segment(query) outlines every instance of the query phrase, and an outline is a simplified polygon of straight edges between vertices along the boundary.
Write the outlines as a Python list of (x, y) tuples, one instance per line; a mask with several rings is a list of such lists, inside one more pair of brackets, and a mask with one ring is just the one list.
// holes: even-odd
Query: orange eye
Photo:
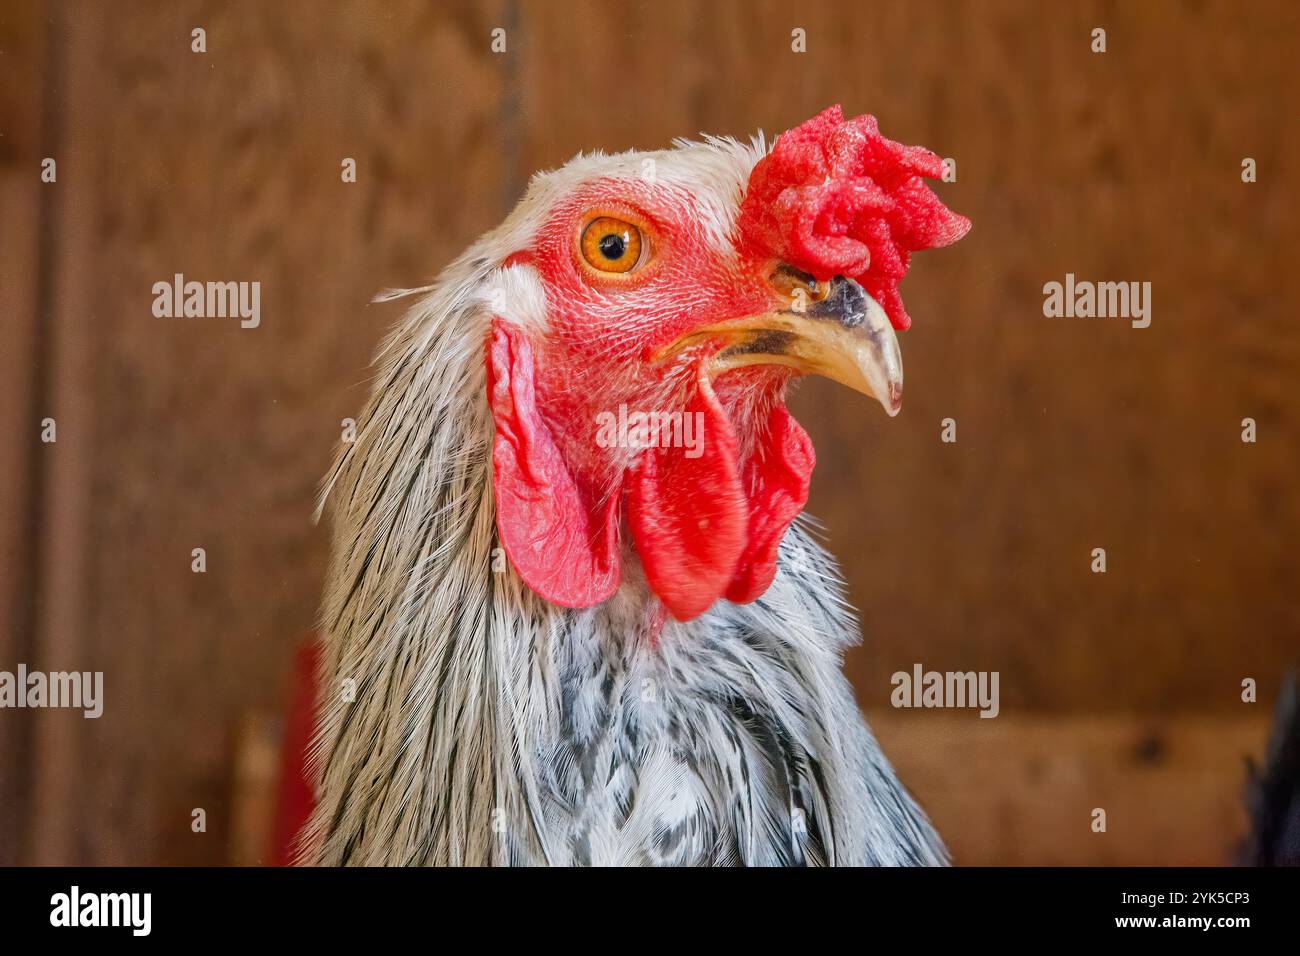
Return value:
[(614, 273), (628, 273), (640, 263), (642, 256), (643, 240), (640, 228), (630, 223), (613, 217), (603, 216), (591, 221), (584, 229), (580, 243), (582, 254), (588, 264), (601, 272)]

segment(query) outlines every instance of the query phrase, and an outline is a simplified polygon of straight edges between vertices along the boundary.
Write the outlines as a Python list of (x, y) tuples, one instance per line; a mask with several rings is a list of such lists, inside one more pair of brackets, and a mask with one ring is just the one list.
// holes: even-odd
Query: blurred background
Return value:
[[(1287, 3), (708, 2), (86, 3), (0, 1), (0, 670), (103, 670), (106, 702), (98, 721), (69, 710), (0, 711), (0, 863), (266, 863), (294, 654), (315, 624), (327, 539), (310, 514), (343, 420), (362, 406), (372, 351), (402, 305), (367, 306), (379, 289), (421, 285), (512, 207), (530, 174), (587, 149), (661, 148), (677, 135), (778, 133), (834, 103), (877, 115), (885, 135), (957, 159), (957, 180), (937, 192), (976, 226), (957, 247), (918, 257), (902, 290), (916, 325), (902, 337), (908, 398), (898, 419), (830, 382), (808, 381), (791, 402), (819, 452), (810, 508), (842, 561), (866, 637), (845, 664), (883, 746), (962, 864), (1209, 864), (1229, 861), (1244, 832), (1245, 759), (1262, 755), (1277, 689), (1300, 649), (1300, 497), (1295, 492), (1300, 430), (1296, 5)], [(925, 669), (999, 671), (1002, 713), (890, 709), (891, 673)], [(152, 283), (186, 279), (261, 281), (262, 325), (154, 318)], [(1078, 278), (1152, 283), (1152, 323), (1043, 317), (1043, 284)], [(57, 159), (57, 182), (41, 183), (43, 158)], [(356, 158), (357, 182), (340, 182), (343, 158)], [(45, 417), (57, 420), (57, 443), (39, 441)], [(956, 420), (957, 443), (940, 442), (942, 419)], [(193, 548), (207, 550), (207, 573), (191, 572)], [(1107, 574), (1090, 571), (1097, 547), (1107, 550)], [(1244, 158), (1257, 161), (1258, 182), (1242, 183)], [(791, 51), (792, 29), (805, 29), (807, 53)], [(190, 51), (194, 28), (205, 29), (207, 53)], [(1107, 833), (1090, 829), (1096, 807), (1107, 810)], [(1258, 682), (1258, 702), (1242, 702), (1244, 679)], [(1245, 417), (1257, 421), (1258, 441), (1242, 443)], [(1106, 29), (1106, 53), (1091, 52), (1096, 27)], [(506, 30), (506, 52), (490, 50), (495, 28)], [(206, 810), (207, 832), (192, 831), (194, 809)]]

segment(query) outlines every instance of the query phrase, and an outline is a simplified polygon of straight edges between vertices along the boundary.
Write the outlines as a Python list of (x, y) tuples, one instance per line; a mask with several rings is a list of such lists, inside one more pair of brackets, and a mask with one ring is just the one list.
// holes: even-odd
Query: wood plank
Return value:
[[(47, 115), (44, 78), (47, 33), (43, 3), (25, 4), (0, 18), (0, 59), (5, 65), (5, 81), (0, 84), (0, 267), (0, 433), (5, 439), (0, 444), (0, 667), (10, 668), (33, 653), (35, 575), (33, 554), (39, 540), (33, 500), (40, 456), (37, 358), (39, 353), (40, 249), (43, 203), (51, 197), (39, 178), (43, 152), (42, 128)], [(8, 714), (0, 725), (0, 803), (0, 866), (18, 863), (30, 794), (33, 721)]]
[(673, 138), (700, 133), (695, 95), (705, 76), (695, 40), (699, 8), (693, 4), (632, 2), (612, 6), (597, 0), (564, 4), (520, 4), (518, 50), (521, 78), (521, 133), (520, 160), (523, 177), (561, 165), (580, 152), (665, 148)]
[[(1004, 715), (985, 720), (972, 713), (871, 711), (868, 720), (900, 777), (926, 809), (959, 865), (1189, 865), (1204, 866), (1232, 864), (1247, 830), (1244, 802), (1246, 757), (1261, 760), (1270, 723), (1266, 712), (1254, 709), (1250, 715), (1213, 717)], [(1092, 832), (1093, 809), (1106, 810), (1106, 832)]]
[[(51, 5), (49, 50), (58, 60), (47, 81), (59, 93), (50, 140), (58, 146), (59, 180), (49, 208), (51, 237), (41, 252), (51, 285), (40, 316), (45, 383), (41, 400), (58, 423), (58, 443), (42, 446), (38, 499), (39, 545), (33, 558), (37, 578), (35, 652), (30, 666), (44, 670), (105, 671), (105, 694), (112, 694), (119, 670), (97, 662), (89, 647), (87, 604), (92, 597), (87, 583), (97, 556), (107, 559), (116, 549), (103, 550), (93, 544), (91, 488), (97, 474), (94, 457), (97, 396), (93, 390), (99, 286), (95, 268), (102, 244), (96, 232), (97, 197), (90, 180), (101, 131), (95, 122), (68, 123), (70, 105), (95, 94), (100, 31), (107, 17), (101, 7), (76, 16), (73, 30), (64, 5)], [(74, 710), (44, 710), (33, 714), (35, 759), (31, 782), (31, 823), (22, 857), (26, 863), (41, 865), (81, 861), (90, 820), (84, 743), (99, 723)], [(69, 70), (72, 62), (84, 65), (82, 73)]]

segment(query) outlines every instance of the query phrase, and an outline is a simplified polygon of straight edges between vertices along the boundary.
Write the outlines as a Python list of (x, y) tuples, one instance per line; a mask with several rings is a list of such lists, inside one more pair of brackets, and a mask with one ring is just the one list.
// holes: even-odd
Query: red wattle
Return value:
[(620, 573), (617, 543), (618, 488), (599, 503), (574, 479), (536, 405), (536, 370), (528, 338), (499, 320), (493, 320), (487, 363), (489, 399), (495, 426), (492, 460), (498, 531), (508, 557), (526, 583), (543, 598), (566, 607), (586, 607), (602, 602), (617, 590)]
[(708, 380), (701, 369), (695, 395), (683, 414), (702, 416), (703, 453), (697, 458), (688, 457), (687, 449), (672, 447), (646, 448), (639, 457), (631, 479), (628, 500), (629, 524), (648, 582), (675, 620), (689, 620), (704, 612), (722, 595), (735, 571), (744, 546), (747, 524), (747, 503), (737, 464), (737, 444), (734, 431)]
[(779, 545), (786, 530), (806, 504), (815, 455), (811, 439), (783, 405), (777, 405), (769, 417), (766, 430), (745, 467), (744, 481), (748, 490), (749, 518), (746, 546), (726, 594), (727, 599), (735, 603), (749, 603), (761, 596), (771, 584), (776, 574)]

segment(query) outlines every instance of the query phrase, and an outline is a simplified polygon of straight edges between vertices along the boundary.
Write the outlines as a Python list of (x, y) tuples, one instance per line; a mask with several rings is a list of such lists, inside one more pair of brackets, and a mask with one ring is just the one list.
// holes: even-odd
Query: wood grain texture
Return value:
[[(1249, 828), (1242, 800), (1247, 778), (1246, 761), (1260, 761), (1268, 734), (1268, 714), (1252, 709), (1235, 715), (1167, 717), (1152, 715), (1005, 715), (986, 721), (972, 712), (961, 715), (890, 711), (868, 712), (870, 722), (902, 778), (944, 836), (956, 865), (1011, 866), (1227, 866), (1238, 860)], [(1096, 809), (1104, 810), (1104, 833), (1093, 830)]]
[[(309, 516), (342, 419), (361, 407), (373, 349), (400, 307), (365, 305), (380, 288), (420, 285), (505, 213), (534, 169), (557, 166), (580, 150), (660, 147), (677, 135), (777, 133), (833, 103), (877, 115), (886, 134), (958, 159), (958, 181), (938, 190), (976, 225), (959, 246), (919, 256), (902, 290), (917, 324), (901, 339), (909, 386), (899, 419), (826, 382), (808, 381), (791, 402), (819, 452), (811, 505), (844, 565), (867, 639), (847, 663), (864, 705), (884, 705), (892, 672), (912, 667), (1000, 670), (1004, 717), (978, 726), (1060, 717), (1054, 731), (1026, 731), (1033, 753), (1097, 739), (1086, 715), (1194, 713), (1236, 717), (1242, 677), (1259, 680), (1263, 707), (1299, 646), (1296, 465), (1300, 282), (1296, 272), (1296, 10), (1289, 4), (1101, 3), (1046, 9), (1014, 2), (574, 3), (186, 2), (154, 7), (112, 2), (58, 14), (60, 176), (48, 369), (60, 407), (60, 442), (42, 487), (36, 647), (50, 666), (104, 670), (109, 704), (99, 722), (51, 712), (26, 731), (37, 743), (26, 858), (42, 862), (209, 863), (251, 856), (231, 825), (233, 756), (243, 715), (278, 711), (293, 644), (315, 623), (326, 541)], [(1042, 285), (1069, 272), (1086, 279), (1152, 281), (1153, 325), (1042, 317)], [(262, 282), (262, 326), (152, 317), (152, 284), (180, 272), (190, 279)], [(992, 780), (981, 798), (935, 815), (965, 862), (1011, 861)], [(40, 152), (35, 58), (24, 56), (33, 83), (3, 86), (4, 168)], [(1029, 842), (1022, 859), (1114, 862), (1108, 843), (1072, 839), (1053, 857), (1052, 817), (1008, 833)], [(921, 795), (964, 792), (966, 730), (927, 743), (943, 759), (915, 784)], [(1159, 823), (1162, 809), (1122, 760), (1104, 774), (1110, 798)], [(1, 304), (33, 316), (31, 243), (5, 265)], [(6, 538), (33, 495), (12, 452), (0, 461)], [(5, 247), (37, 213), (4, 179)], [(1086, 801), (1089, 777), (1063, 772), (1052, 792)], [(4, 423), (19, 420), (27, 386), (4, 383)], [(1107, 548), (1109, 573), (1089, 573), (1091, 548)], [(1242, 156), (1258, 159), (1259, 183), (1240, 182)], [(1108, 29), (1108, 53), (1088, 51), (1093, 26)], [(1241, 444), (1240, 420), (1258, 419), (1259, 443)], [(192, 808), (208, 809), (208, 834), (190, 832)], [(958, 420), (958, 443), (938, 441), (943, 417)], [(358, 183), (339, 182), (342, 158), (358, 160)], [(508, 29), (507, 53), (490, 53), (492, 28)], [(193, 27), (206, 28), (208, 53), (190, 52)], [(790, 51), (792, 28), (807, 30), (808, 53)], [(207, 549), (207, 574), (189, 570), (194, 547)], [(1202, 810), (1228, 789), (1203, 781)]]
[[(0, 661), (7, 665), (29, 658), (32, 650), (37, 527), (33, 513), (39, 463), (40, 382), (36, 373), (41, 339), (37, 328), (42, 294), (41, 247), (43, 208), (48, 211), (49, 188), (40, 182), (42, 127), (48, 112), (45, 78), (47, 35), (40, 5), (30, 5), (0, 19), (0, 59), (5, 65), (4, 82), (0, 82), (0, 415), (0, 595)], [(7, 717), (0, 722), (0, 799), (0, 826), (0, 866), (17, 863), (29, 804), (28, 782), (33, 771), (32, 721)]]

